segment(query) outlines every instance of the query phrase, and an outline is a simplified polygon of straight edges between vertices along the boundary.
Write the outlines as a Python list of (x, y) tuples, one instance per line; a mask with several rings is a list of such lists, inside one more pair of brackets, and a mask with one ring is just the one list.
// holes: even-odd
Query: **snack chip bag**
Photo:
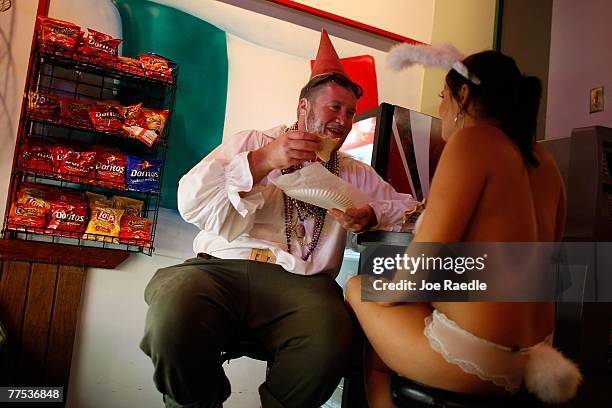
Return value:
[(63, 189), (58, 189), (54, 191), (52, 202), (61, 201), (71, 203), (81, 203), (86, 204), (83, 193), (82, 192)]
[(104, 207), (113, 208), (113, 201), (104, 195), (88, 191), (85, 192), (86, 196), (89, 207), (92, 209), (99, 206)]
[(80, 183), (92, 181), (95, 179), (95, 175), (96, 151), (80, 151), (76, 149), (68, 149), (59, 164), (59, 174), (72, 176), (68, 179), (74, 182)]
[(53, 145), (51, 147), (53, 166), (53, 171), (59, 179), (66, 180), (70, 178), (62, 175), (64, 170), (63, 163), (65, 158), (72, 149), (71, 147), (60, 145)]
[(141, 109), (142, 103), (137, 104), (128, 106), (117, 106), (116, 109), (120, 115), (125, 126), (144, 126), (145, 118), (143, 114), (143, 110)]
[(67, 195), (62, 199), (51, 202), (50, 219), (45, 232), (56, 235), (57, 234), (64, 236), (77, 237), (85, 230), (87, 215), (87, 207), (84, 201), (73, 195)]
[(142, 246), (148, 248), (151, 246), (151, 230), (154, 222), (146, 218), (131, 216), (124, 216), (121, 220), (119, 239), (120, 243)]
[(169, 114), (169, 110), (160, 110), (148, 108), (143, 108), (144, 122), (144, 127), (147, 129), (156, 131), (161, 137)]
[(145, 76), (160, 79), (167, 81), (172, 81), (172, 71), (169, 65), (169, 60), (163, 58), (156, 55), (148, 54), (139, 54), (139, 58), (145, 71)]
[(126, 57), (118, 56), (120, 63), (118, 67), (121, 71), (138, 75), (143, 76), (145, 71), (142, 67), (141, 61), (137, 59)]
[(100, 146), (95, 146), (93, 149), (96, 153), (95, 169), (96, 173), (96, 184), (102, 186), (113, 188), (125, 188), (125, 174), (127, 162), (126, 155), (118, 150)]
[(118, 244), (119, 242), (118, 236), (120, 231), (120, 220), (125, 210), (112, 208), (101, 206), (91, 207), (91, 216), (83, 237), (85, 239)]
[(116, 58), (118, 55), (118, 47), (122, 40), (120, 39), (115, 39), (111, 36), (94, 30), (88, 27), (88, 33), (83, 44), (78, 49), (79, 53), (94, 55), (109, 58)]
[(60, 118), (65, 119), (80, 121), (90, 123), (89, 110), (92, 104), (87, 101), (77, 99), (65, 98), (59, 98), (60, 112)]
[(93, 124), (95, 129), (101, 131), (113, 131), (120, 130), (124, 127), (121, 119), (121, 115), (119, 114), (114, 106), (102, 104), (93, 104), (89, 109), (89, 115)]
[(159, 139), (159, 135), (155, 131), (146, 129), (139, 126), (124, 126), (123, 128), (128, 134), (144, 143), (149, 147), (150, 147)]
[(126, 214), (124, 215), (134, 217), (141, 217), (144, 201), (128, 197), (120, 196), (113, 196), (111, 199), (113, 203), (113, 208), (124, 209)]
[(56, 116), (60, 108), (59, 99), (57, 95), (44, 93), (40, 93), (32, 91), (28, 91), (28, 110), (34, 113), (39, 114), (45, 115)]
[(34, 229), (41, 228), (40, 233), (47, 223), (47, 217), (51, 208), (50, 201), (53, 197), (52, 190), (43, 186), (25, 183), (18, 191), (9, 211), (8, 222), (9, 228), (23, 230), (29, 227)]
[(127, 160), (127, 165), (126, 182), (128, 190), (144, 192), (155, 192), (159, 190), (159, 181), (161, 166), (161, 160), (150, 158), (140, 158), (132, 155), (128, 155)]
[(42, 44), (56, 46), (70, 50), (74, 50), (76, 47), (82, 34), (80, 27), (70, 22), (43, 16), (38, 16), (37, 18), (39, 26), (38, 30), (38, 39)]
[(52, 173), (53, 171), (53, 153), (52, 146), (45, 141), (33, 139), (28, 139), (25, 144), (21, 147), (18, 160), (19, 166), (26, 169), (39, 172)]

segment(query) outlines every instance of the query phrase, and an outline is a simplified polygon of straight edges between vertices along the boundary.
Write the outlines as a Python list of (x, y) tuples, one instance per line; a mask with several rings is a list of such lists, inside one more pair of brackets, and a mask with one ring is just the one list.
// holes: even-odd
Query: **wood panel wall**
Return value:
[(78, 312), (85, 273), (84, 267), (9, 260), (0, 261), (0, 318), (6, 327), (9, 338), (0, 353), (0, 384), (4, 386), (14, 385), (27, 386), (62, 386), (66, 397)]

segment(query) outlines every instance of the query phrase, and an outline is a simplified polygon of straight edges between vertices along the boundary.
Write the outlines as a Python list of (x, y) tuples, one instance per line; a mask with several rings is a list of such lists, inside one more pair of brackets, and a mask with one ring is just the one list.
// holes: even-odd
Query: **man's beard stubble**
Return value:
[(321, 119), (315, 117), (314, 110), (309, 107), (306, 112), (305, 122), (306, 126), (306, 132), (318, 133), (324, 136), (325, 128), (321, 120)]

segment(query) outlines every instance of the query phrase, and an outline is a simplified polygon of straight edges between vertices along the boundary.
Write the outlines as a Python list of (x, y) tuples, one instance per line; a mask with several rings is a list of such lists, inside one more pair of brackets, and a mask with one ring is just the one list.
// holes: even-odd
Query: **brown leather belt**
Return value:
[(219, 259), (217, 258), (212, 256), (206, 253), (198, 253), (197, 256), (197, 258), (200, 258), (208, 260), (211, 259)]
[[(250, 260), (267, 263), (276, 263), (276, 258), (270, 249), (251, 249)], [(199, 258), (208, 260), (211, 259), (220, 259), (206, 253), (198, 253), (197, 256)]]

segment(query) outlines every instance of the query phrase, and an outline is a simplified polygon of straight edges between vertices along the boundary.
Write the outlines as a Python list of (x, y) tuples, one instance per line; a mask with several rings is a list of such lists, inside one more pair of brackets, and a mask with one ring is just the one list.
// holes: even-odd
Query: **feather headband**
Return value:
[(480, 85), (481, 81), (478, 77), (470, 73), (466, 66), (461, 62), (464, 58), (463, 54), (450, 44), (430, 45), (418, 45), (403, 43), (394, 46), (389, 52), (387, 60), (389, 66), (397, 71), (411, 66), (417, 64), (430, 67), (441, 67), (449, 70), (453, 69), (465, 78), (476, 85)]

